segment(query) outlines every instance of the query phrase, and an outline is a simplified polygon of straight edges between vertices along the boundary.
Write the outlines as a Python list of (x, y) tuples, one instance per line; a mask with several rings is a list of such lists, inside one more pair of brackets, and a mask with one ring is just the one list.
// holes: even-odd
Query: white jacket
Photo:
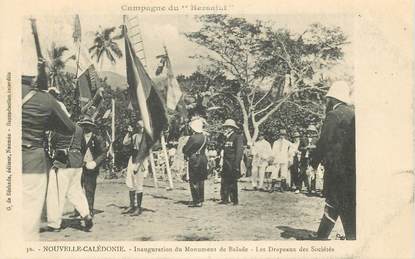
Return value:
[(289, 141), (285, 139), (278, 139), (273, 143), (272, 150), (272, 154), (274, 159), (274, 163), (278, 163), (283, 164), (291, 162), (292, 158), (292, 152), (295, 147), (292, 142)]
[(269, 159), (272, 155), (272, 149), (270, 143), (264, 139), (254, 143), (252, 150), (253, 159), (257, 161), (268, 161)]

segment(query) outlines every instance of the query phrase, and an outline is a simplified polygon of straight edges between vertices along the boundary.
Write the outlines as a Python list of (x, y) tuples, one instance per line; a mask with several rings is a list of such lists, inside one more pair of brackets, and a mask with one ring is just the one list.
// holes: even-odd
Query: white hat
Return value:
[(142, 127), (144, 126), (142, 125), (144, 125), (142, 120), (139, 120), (138, 123), (139, 126)]
[(223, 127), (229, 126), (227, 127), (233, 127), (237, 129), (239, 129), (239, 128), (236, 124), (236, 122), (232, 119), (227, 119), (223, 125)]
[(202, 119), (198, 118), (193, 120), (190, 122), (190, 125), (191, 129), (197, 133), (202, 133), (203, 131), (203, 124), (204, 124)]
[(317, 132), (318, 131), (315, 125), (309, 125), (307, 129), (307, 131), (312, 131)]
[(331, 97), (336, 99), (347, 104), (350, 104), (351, 102), (351, 90), (348, 84), (344, 81), (337, 81), (335, 82), (334, 82), (328, 91), (326, 95), (326, 97)]

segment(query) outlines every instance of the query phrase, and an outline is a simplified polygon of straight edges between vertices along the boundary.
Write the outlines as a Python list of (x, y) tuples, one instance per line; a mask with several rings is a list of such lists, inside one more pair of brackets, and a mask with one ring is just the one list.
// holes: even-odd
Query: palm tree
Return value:
[(114, 40), (118, 40), (122, 38), (122, 34), (112, 37), (111, 34), (115, 31), (116, 27), (109, 27), (111, 28), (101, 29), (95, 33), (95, 38), (92, 45), (89, 49), (89, 53), (92, 53), (91, 57), (93, 58), (95, 57), (97, 63), (101, 62), (100, 65), (101, 69), (104, 61), (103, 56), (104, 52), (109, 61), (113, 64), (117, 63), (115, 57), (120, 58), (122, 57), (122, 52), (118, 45)]
[(65, 74), (64, 68), (65, 68), (67, 62), (72, 59), (72, 60), (75, 59), (75, 55), (73, 55), (65, 59), (63, 57), (64, 53), (69, 49), (65, 46), (56, 46), (55, 42), (52, 42), (52, 46), (51, 47), (48, 51), (49, 60), (48, 64), (49, 72), (49, 76), (50, 86), (55, 87), (63, 86), (67, 84), (68, 82), (68, 78)]

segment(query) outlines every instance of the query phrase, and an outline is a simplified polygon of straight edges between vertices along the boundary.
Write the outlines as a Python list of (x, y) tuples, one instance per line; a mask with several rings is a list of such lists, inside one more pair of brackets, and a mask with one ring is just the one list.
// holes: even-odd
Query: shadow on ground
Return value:
[(302, 229), (298, 229), (287, 226), (278, 226), (276, 227), (284, 232), (281, 233), (281, 237), (285, 239), (288, 239), (293, 238), (297, 240), (314, 240), (315, 238), (316, 232), (310, 230)]

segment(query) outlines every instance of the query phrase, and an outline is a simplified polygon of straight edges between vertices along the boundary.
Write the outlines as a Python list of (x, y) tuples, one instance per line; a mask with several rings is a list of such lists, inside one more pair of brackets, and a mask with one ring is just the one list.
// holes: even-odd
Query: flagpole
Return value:
[(161, 135), (161, 143), (165, 159), (166, 168), (168, 176), (170, 190), (174, 188), (173, 183), (170, 167), (169, 163), (169, 159), (167, 150), (166, 145), (164, 134), (163, 132)]
[(154, 183), (155, 188), (158, 189), (158, 183), (156, 170), (155, 165), (154, 159), (153, 152), (152, 148), (150, 148), (149, 153), (150, 164), (152, 171), (153, 175)]
[(111, 143), (112, 153), (112, 168), (114, 175), (115, 173), (115, 150), (113, 144), (114, 146), (115, 138), (115, 100), (116, 99), (112, 98), (112, 108), (111, 125), (112, 130), (111, 135), (112, 135), (111, 138), (112, 145)]

